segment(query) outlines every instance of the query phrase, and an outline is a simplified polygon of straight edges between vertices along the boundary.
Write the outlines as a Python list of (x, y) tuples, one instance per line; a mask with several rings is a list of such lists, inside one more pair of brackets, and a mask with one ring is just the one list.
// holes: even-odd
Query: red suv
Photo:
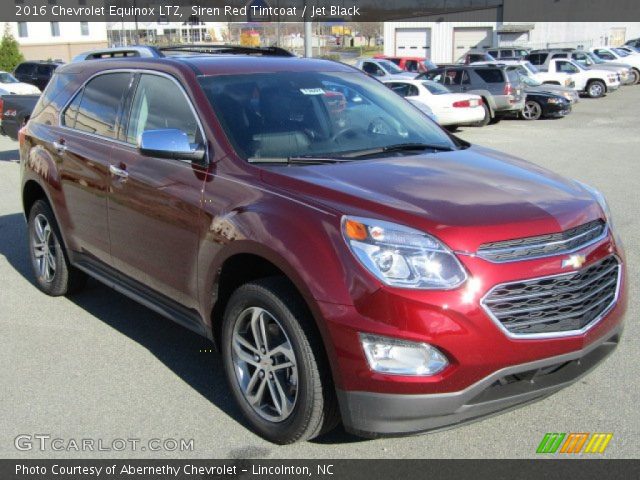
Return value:
[(422, 57), (398, 57), (388, 56), (381, 54), (377, 54), (372, 58), (390, 60), (403, 70), (410, 72), (422, 73), (438, 68), (434, 63), (427, 59)]
[(605, 358), (618, 344), (626, 305), (625, 260), (603, 197), (596, 190), (513, 157), (464, 142), (451, 135), (381, 83), (346, 65), (323, 60), (292, 58), (272, 49), (192, 49), (187, 53), (162, 57), (78, 62), (59, 68), (20, 136), (22, 198), (28, 225), (29, 251), (38, 287), (51, 296), (70, 294), (82, 287), (88, 274), (171, 319), (213, 340), (220, 350), (231, 390), (247, 420), (260, 435), (279, 444), (312, 438), (332, 428), (340, 419), (348, 430), (366, 436), (407, 434), (458, 424), (543, 398), (575, 381)]

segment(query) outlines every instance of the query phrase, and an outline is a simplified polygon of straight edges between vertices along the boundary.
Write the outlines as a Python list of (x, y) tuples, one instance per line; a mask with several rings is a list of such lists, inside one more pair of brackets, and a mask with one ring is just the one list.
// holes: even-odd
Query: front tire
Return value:
[(59, 228), (54, 215), (49, 205), (44, 200), (36, 200), (29, 213), (28, 227), (29, 249), (30, 257), (38, 288), (50, 296), (59, 296), (75, 292), (81, 289), (86, 282), (86, 275), (78, 270), (70, 264), (62, 243)]
[(590, 98), (600, 98), (606, 94), (606, 86), (603, 81), (597, 80), (592, 80), (587, 87), (587, 93)]
[(239, 287), (230, 298), (224, 314), (221, 337), (223, 361), (227, 378), (234, 396), (244, 416), (255, 431), (267, 440), (280, 444), (288, 444), (313, 438), (334, 427), (338, 419), (335, 392), (330, 376), (330, 369), (325, 359), (322, 345), (307, 309), (298, 294), (285, 279), (274, 277), (252, 282)]
[(538, 102), (531, 100), (527, 100), (521, 113), (522, 118), (529, 121), (532, 120), (539, 120), (542, 116), (542, 106)]

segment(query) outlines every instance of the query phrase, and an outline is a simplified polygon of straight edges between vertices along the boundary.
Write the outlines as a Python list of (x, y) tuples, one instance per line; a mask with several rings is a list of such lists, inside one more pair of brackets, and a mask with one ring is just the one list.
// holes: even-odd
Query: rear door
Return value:
[(61, 161), (60, 175), (65, 204), (69, 219), (67, 233), (71, 236), (76, 249), (88, 256), (106, 263), (111, 263), (107, 210), (107, 198), (109, 186), (109, 171), (111, 151), (117, 134), (119, 117), (123, 107), (123, 101), (130, 87), (133, 77), (131, 73), (104, 73), (90, 80), (74, 97), (62, 112), (61, 126), (50, 148), (57, 153)]
[(196, 263), (200, 228), (201, 197), (204, 181), (201, 171), (189, 162), (140, 155), (138, 141), (142, 133), (149, 130), (178, 129), (187, 134), (193, 146), (205, 144), (202, 128), (187, 94), (176, 80), (162, 74), (142, 73), (138, 78), (136, 87), (128, 106), (129, 118), (120, 133), (120, 143), (114, 146), (111, 167), (109, 207), (109, 226), (113, 265), (129, 278), (141, 283), (166, 297), (189, 308), (197, 307)]

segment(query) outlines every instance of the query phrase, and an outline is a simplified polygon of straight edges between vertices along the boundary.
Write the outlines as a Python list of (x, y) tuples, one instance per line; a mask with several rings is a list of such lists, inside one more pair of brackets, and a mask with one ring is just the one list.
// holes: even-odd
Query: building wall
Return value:
[[(26, 22), (27, 36), (19, 37), (19, 28), (17, 22), (8, 23), (10, 30), (20, 45), (20, 49), (27, 60), (39, 60), (58, 59), (67, 62), (74, 56), (85, 51), (107, 46), (107, 31), (105, 22), (88, 22), (88, 35), (82, 35), (81, 22), (58, 22), (59, 36), (53, 36), (51, 22)], [(3, 32), (6, 24), (2, 25)]]
[[(490, 27), (494, 30), (493, 39), (494, 46), (516, 44), (535, 48), (558, 47), (574, 47), (581, 45), (586, 48), (593, 46), (606, 45), (613, 43), (623, 43), (628, 39), (640, 37), (640, 22), (528, 22), (535, 27), (531, 31), (519, 34), (499, 35), (495, 31), (502, 25), (495, 14), (495, 19), (480, 22), (460, 21), (437, 21), (385, 22), (384, 27), (384, 54), (389, 55), (395, 55), (395, 29), (400, 28), (429, 28), (431, 32), (431, 60), (437, 63), (446, 63), (455, 61), (453, 47), (454, 29), (464, 27)], [(622, 41), (621, 32), (624, 36)]]

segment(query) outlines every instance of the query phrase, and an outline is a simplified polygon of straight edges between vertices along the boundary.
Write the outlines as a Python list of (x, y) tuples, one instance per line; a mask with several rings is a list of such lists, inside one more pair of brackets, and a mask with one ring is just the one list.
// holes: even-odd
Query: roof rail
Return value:
[(282, 48), (273, 46), (269, 47), (251, 47), (235, 45), (215, 44), (193, 44), (189, 45), (175, 45), (157, 48), (161, 52), (177, 52), (207, 54), (233, 54), (256, 55), (270, 56), (291, 57), (296, 56), (291, 52)]

